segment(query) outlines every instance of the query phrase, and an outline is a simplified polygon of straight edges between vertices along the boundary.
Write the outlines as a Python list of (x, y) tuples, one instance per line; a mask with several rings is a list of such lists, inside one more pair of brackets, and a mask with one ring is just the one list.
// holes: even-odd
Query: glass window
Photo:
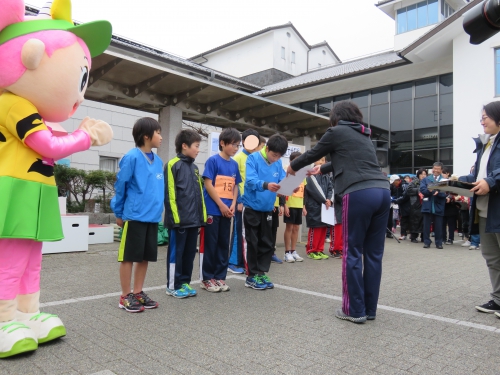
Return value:
[(403, 33), (407, 31), (406, 12), (406, 8), (402, 8), (402, 9), (397, 10), (397, 34)]
[(438, 124), (437, 96), (432, 96), (428, 97), (415, 99), (414, 116), (414, 148), (416, 149), (437, 148), (438, 130), (437, 126)]
[(372, 139), (389, 140), (388, 134), (389, 126), (389, 104), (383, 104), (381, 105), (371, 106), (370, 111), (370, 115), (369, 124), (372, 131)]
[(363, 122), (368, 125), (369, 119), (368, 107), (364, 107), (366, 108), (359, 108), (361, 113), (362, 113), (363, 118)]
[(315, 113), (316, 111), (316, 101), (309, 101), (311, 102), (306, 102), (301, 104), (301, 108), (308, 111)]
[(391, 102), (407, 100), (412, 99), (412, 90), (413, 84), (414, 83), (410, 82), (409, 83), (405, 83), (397, 85), (392, 86), (391, 93)]
[(388, 87), (383, 87), (385, 88), (381, 88), (373, 89), (371, 92), (371, 105), (386, 103), (388, 102)]
[(344, 94), (346, 95), (341, 95), (334, 97), (334, 104), (341, 101), (350, 100), (351, 97), (350, 94)]
[(391, 114), (390, 118), (391, 124), (391, 149), (404, 150), (412, 150), (412, 100), (401, 102), (391, 103)]
[(411, 173), (412, 163), (412, 151), (407, 152), (403, 152), (395, 150), (390, 150), (390, 165), (391, 173)]
[(407, 30), (409, 31), (413, 30), (417, 28), (417, 8), (416, 4), (407, 7)]
[(323, 98), (325, 99), (320, 99), (318, 102), (318, 112), (319, 114), (328, 115), (330, 112), (332, 108), (332, 102), (333, 98)]
[[(451, 148), (440, 149), (440, 160), (443, 164), (452, 166), (451, 165), (453, 164), (453, 149)], [(451, 169), (447, 167), (448, 171), (449, 170)]]
[(448, 75), (443, 75), (439, 77), (440, 88), (439, 89), (440, 94), (445, 94), (454, 92), (453, 91), (453, 74), (446, 74)]
[(291, 63), (295, 63), (295, 52), (292, 51), (291, 62)]
[(450, 94), (440, 95), (440, 119), (439, 117), (440, 125), (440, 148), (447, 147), (453, 147), (453, 95), (451, 92)]
[(419, 28), (424, 27), (426, 26), (428, 21), (427, 18), (427, 1), (424, 1), (417, 4), (417, 27)]
[(368, 101), (369, 91), (362, 91), (364, 92), (353, 93), (352, 96), (352, 101), (356, 104), (357, 104), (359, 108), (368, 107)]
[(281, 47), (281, 58), (284, 59), (285, 59), (285, 47)]
[(105, 171), (113, 172), (117, 172), (117, 168), (118, 160), (117, 158), (106, 157), (100, 156), (99, 164), (99, 169)]
[(436, 78), (434, 77), (432, 78), (424, 79), (416, 82), (415, 87), (415, 96), (418, 97), (426, 96), (431, 95), (435, 95), (436, 93)]
[(414, 152), (414, 163), (415, 169), (424, 168), (429, 169), (427, 168), (432, 168), (433, 163), (437, 161), (437, 151), (438, 150), (435, 149), (431, 150), (419, 150)]
[(430, 25), (438, 23), (439, 14), (438, 5), (438, 0), (428, 0), (428, 25)]
[(495, 92), (496, 96), (500, 96), (500, 49), (495, 49)]

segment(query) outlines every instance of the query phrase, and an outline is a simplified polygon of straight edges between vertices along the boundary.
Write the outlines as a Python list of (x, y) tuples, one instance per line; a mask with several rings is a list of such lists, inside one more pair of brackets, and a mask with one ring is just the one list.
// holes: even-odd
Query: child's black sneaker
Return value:
[(120, 297), (119, 308), (126, 310), (128, 312), (135, 313), (144, 311), (144, 306), (137, 299), (133, 293), (130, 293), (126, 296), (122, 296)]
[(141, 292), (134, 295), (136, 299), (140, 302), (145, 309), (153, 309), (158, 307), (159, 306), (158, 302), (154, 301), (146, 294), (142, 291)]

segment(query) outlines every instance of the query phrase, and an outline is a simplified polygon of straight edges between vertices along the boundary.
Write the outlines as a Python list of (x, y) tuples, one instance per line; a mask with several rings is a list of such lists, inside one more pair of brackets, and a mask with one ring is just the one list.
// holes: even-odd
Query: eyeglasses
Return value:
[(233, 148), (238, 148), (238, 149), (242, 146), (238, 143), (232, 143), (231, 146), (232, 144)]
[(482, 123), (488, 118), (490, 118), (488, 116), (484, 116), (480, 119), (480, 123)]

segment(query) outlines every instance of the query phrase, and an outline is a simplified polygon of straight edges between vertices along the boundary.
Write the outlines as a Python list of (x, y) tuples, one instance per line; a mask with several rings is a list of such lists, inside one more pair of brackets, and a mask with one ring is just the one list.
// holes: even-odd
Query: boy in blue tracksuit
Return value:
[(280, 157), (286, 153), (288, 146), (288, 141), (282, 136), (277, 134), (270, 137), (265, 148), (248, 156), (246, 167), (246, 178), (243, 199), (243, 221), (245, 228), (245, 237), (247, 244), (246, 260), (247, 270), (247, 278), (244, 286), (259, 290), (274, 288), (273, 284), (265, 273), (269, 270), (274, 248), (272, 237), (272, 213), (276, 197), (276, 193), (280, 188), (279, 183), (286, 175)]
[[(143, 286), (149, 262), (157, 262), (157, 244), (158, 224), (161, 220), (163, 208), (164, 193), (163, 162), (151, 149), (160, 147), (162, 138), (160, 134), (161, 129), (159, 124), (155, 119), (145, 117), (136, 121), (132, 132), (136, 146), (122, 158), (115, 186), (116, 195), (111, 202), (111, 207), (116, 217), (116, 224), (123, 228), (123, 232), (118, 254), (118, 260), (120, 264), (120, 278), (122, 293), (120, 298), (119, 307), (129, 312), (139, 312), (158, 307), (158, 303), (150, 299), (143, 291)], [(131, 277), (134, 262), (135, 263), (134, 284), (131, 289)]]

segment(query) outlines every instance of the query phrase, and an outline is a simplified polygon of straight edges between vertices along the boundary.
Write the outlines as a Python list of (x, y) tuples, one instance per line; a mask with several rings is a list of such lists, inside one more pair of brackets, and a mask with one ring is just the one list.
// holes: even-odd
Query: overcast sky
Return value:
[[(183, 57), (189, 57), (270, 26), (292, 22), (309, 44), (313, 44), (326, 40), (342, 61), (343, 60), (393, 48), (394, 21), (375, 6), (376, 0), (199, 0), (72, 0), (73, 10), (73, 19), (84, 22), (100, 19), (107, 19), (113, 24), (113, 33)], [(46, 0), (26, 0), (27, 4), (41, 7)]]

